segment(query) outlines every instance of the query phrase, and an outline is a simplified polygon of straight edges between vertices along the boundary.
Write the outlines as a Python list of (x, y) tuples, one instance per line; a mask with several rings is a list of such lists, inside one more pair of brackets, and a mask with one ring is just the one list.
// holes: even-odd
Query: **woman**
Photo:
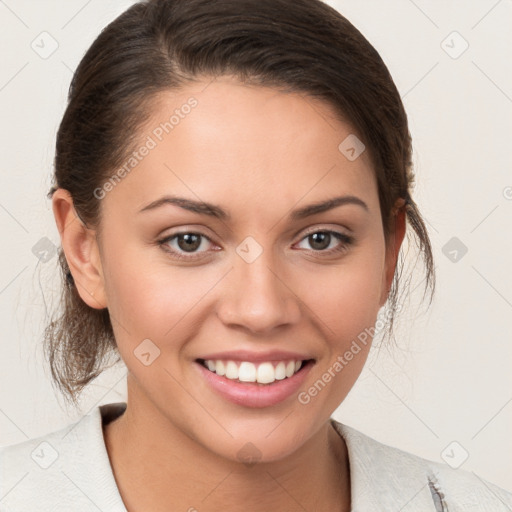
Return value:
[(152, 0), (132, 6), (100, 34), (77, 68), (57, 140), (52, 206), (62, 242), (63, 312), (46, 330), (47, 349), (54, 380), (74, 403), (83, 387), (101, 372), (109, 355), (118, 355), (127, 366), (128, 402), (98, 407), (77, 423), (52, 434), (1, 450), (3, 504), (7, 510), (200, 511), (235, 510), (265, 511), (510, 510), (512, 495), (477, 476), (388, 447), (330, 418), (356, 381), (366, 361), (379, 311), (386, 305), (390, 330), (399, 305), (399, 256), (408, 223), (425, 259), (427, 289), (435, 290), (430, 238), (412, 196), (411, 143), (405, 111), (394, 83), (377, 52), (356, 29), (336, 11), (317, 0)]

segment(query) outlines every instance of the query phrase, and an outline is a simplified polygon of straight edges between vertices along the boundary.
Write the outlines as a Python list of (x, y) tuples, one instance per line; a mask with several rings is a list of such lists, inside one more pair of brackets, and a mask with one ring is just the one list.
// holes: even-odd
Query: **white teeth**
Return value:
[(277, 380), (282, 380), (290, 377), (302, 367), (302, 360), (291, 360), (287, 362), (281, 361), (275, 365), (271, 362), (265, 362), (257, 364), (250, 362), (244, 361), (237, 363), (231, 360), (226, 362), (221, 360), (206, 360), (205, 364), (208, 369), (216, 374), (232, 380), (238, 380), (242, 382), (257, 382), (263, 384), (269, 384)]
[(285, 378), (286, 378), (286, 372), (285, 365), (283, 362), (279, 362), (275, 369), (275, 376), (276, 380), (281, 380)]
[(254, 364), (249, 362), (242, 362), (238, 370), (238, 380), (245, 382), (256, 382), (256, 368)]
[(229, 379), (238, 379), (238, 375), (239, 373), (238, 368), (235, 362), (233, 361), (228, 361), (226, 367), (225, 376)]
[(213, 363), (214, 368), (210, 370), (215, 372), (220, 376), (221, 376), (225, 375), (226, 371), (226, 369), (224, 363), (221, 361), (216, 361), (218, 362), (213, 361), (209, 361), (207, 362)]
[(256, 379), (258, 383), (270, 383), (274, 382), (275, 378), (275, 372), (272, 363), (266, 362), (259, 365), (257, 369), (257, 377)]

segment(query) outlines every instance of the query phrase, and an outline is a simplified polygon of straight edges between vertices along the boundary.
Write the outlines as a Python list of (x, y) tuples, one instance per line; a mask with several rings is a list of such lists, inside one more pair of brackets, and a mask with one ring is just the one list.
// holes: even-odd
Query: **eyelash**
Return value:
[[(305, 234), (299, 243), (306, 239), (312, 235), (321, 233), (332, 235), (342, 243), (333, 249), (325, 250), (311, 250), (307, 252), (316, 254), (331, 255), (346, 252), (350, 246), (354, 243), (354, 237), (332, 230), (317, 230)], [(211, 243), (214, 243), (209, 237), (201, 233), (190, 231), (182, 231), (157, 241), (157, 243), (165, 252), (170, 253), (174, 258), (191, 261), (194, 261), (202, 257), (199, 253), (189, 253), (185, 256), (186, 253), (180, 252), (169, 248), (168, 243), (182, 235), (190, 234), (193, 235), (197, 235), (207, 240)], [(193, 254), (199, 254), (199, 256), (194, 256)]]

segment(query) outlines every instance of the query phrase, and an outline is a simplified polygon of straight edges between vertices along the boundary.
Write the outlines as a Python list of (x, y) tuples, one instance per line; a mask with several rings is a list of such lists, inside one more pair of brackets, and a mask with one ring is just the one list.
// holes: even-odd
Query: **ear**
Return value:
[(398, 259), (399, 251), (405, 235), (406, 229), (406, 223), (405, 200), (399, 197), (393, 208), (392, 214), (394, 218), (391, 222), (391, 230), (386, 250), (385, 265), (385, 271), (383, 276), (382, 291), (380, 306), (382, 307), (387, 300), (392, 284)]
[(86, 304), (95, 309), (103, 309), (107, 307), (103, 275), (99, 250), (95, 231), (87, 227), (78, 216), (75, 210), (72, 197), (66, 189), (58, 188), (54, 193), (52, 199), (52, 206), (55, 219), (61, 240), (61, 244), (71, 273), (79, 294)]

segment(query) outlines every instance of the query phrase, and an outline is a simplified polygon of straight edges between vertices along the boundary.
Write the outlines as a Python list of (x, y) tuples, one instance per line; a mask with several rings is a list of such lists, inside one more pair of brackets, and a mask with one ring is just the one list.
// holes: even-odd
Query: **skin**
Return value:
[[(300, 391), (310, 388), (364, 329), (373, 326), (388, 295), (405, 229), (404, 209), (397, 210), (394, 234), (386, 246), (380, 212), (377, 186), (367, 150), (351, 162), (337, 148), (353, 129), (336, 117), (329, 105), (305, 96), (264, 87), (244, 85), (227, 76), (195, 83), (180, 91), (163, 92), (155, 102), (151, 119), (141, 131), (141, 140), (193, 95), (199, 104), (102, 200), (102, 237), (80, 223), (68, 193), (60, 188), (53, 196), (53, 209), (66, 257), (82, 299), (92, 308), (109, 308), (120, 353), (128, 369), (128, 405), (125, 414), (104, 428), (105, 442), (119, 489), (128, 511), (143, 510), (222, 510), (350, 510), (350, 470), (345, 443), (329, 423), (329, 418), (349, 392), (361, 372), (370, 346), (370, 342), (307, 404), (299, 403), (296, 393), (276, 406), (254, 409), (231, 403), (216, 394), (198, 374), (194, 360), (207, 352), (240, 349), (259, 351), (278, 349), (309, 353), (316, 361)], [(143, 213), (138, 210), (167, 193), (212, 203), (230, 212), (232, 220), (220, 220), (169, 205)], [(191, 261), (178, 259), (156, 242), (179, 231), (205, 234)], [(297, 208), (345, 194), (363, 199), (369, 210), (350, 203), (295, 222), (287, 216)], [(321, 252), (308, 235), (327, 229), (353, 236), (354, 241), (338, 253), (325, 254), (345, 243), (332, 237)], [(143, 339), (151, 339), (161, 354), (147, 367), (133, 354)], [(264, 251), (250, 264), (238, 255), (235, 248), (250, 235)], [(250, 441), (262, 454), (258, 464), (248, 466), (237, 459), (237, 452)], [(176, 238), (166, 246), (187, 256), (186, 246)]]

